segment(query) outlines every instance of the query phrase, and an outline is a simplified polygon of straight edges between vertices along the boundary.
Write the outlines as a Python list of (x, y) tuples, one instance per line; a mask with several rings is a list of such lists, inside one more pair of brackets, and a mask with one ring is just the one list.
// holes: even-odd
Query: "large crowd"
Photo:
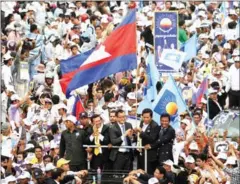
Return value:
[[(113, 173), (111, 177), (126, 183), (143, 184), (238, 184), (240, 180), (240, 153), (239, 149), (240, 139), (239, 135), (231, 136), (227, 129), (223, 132), (209, 129), (208, 123), (224, 110), (240, 109), (240, 36), (239, 32), (240, 16), (239, 2), (201, 1), (178, 2), (170, 1), (129, 1), (75, 1), (71, 2), (41, 1), (29, 2), (20, 1), (12, 2), (1, 2), (1, 138), (1, 183), (12, 184), (33, 184), (96, 183), (104, 183), (98, 176), (96, 180), (89, 176), (91, 171), (97, 171), (98, 175), (107, 171)], [(171, 127), (171, 116), (167, 113), (161, 114), (159, 119), (155, 119), (153, 109), (147, 108), (138, 113), (138, 106), (145, 97), (145, 89), (148, 84), (147, 65), (147, 55), (154, 52), (154, 12), (161, 11), (178, 11), (178, 39), (179, 45), (186, 43), (195, 33), (197, 36), (197, 56), (183, 63), (181, 71), (173, 76), (180, 90), (188, 89), (187, 95), (182, 93), (188, 107), (186, 112), (180, 113), (179, 128)], [(137, 54), (138, 66), (136, 70), (117, 73), (72, 91), (71, 96), (68, 100), (63, 92), (59, 81), (62, 77), (60, 64), (61, 60), (65, 60), (95, 48), (99, 44), (104, 42), (114, 29), (122, 20), (129, 10), (137, 8), (136, 20), (137, 28)], [(197, 92), (206, 76), (208, 76), (208, 91), (198, 103), (193, 97)], [(84, 110), (77, 114), (73, 114), (76, 97), (80, 99)], [(162, 75), (155, 87), (159, 93), (166, 82), (167, 75)]]

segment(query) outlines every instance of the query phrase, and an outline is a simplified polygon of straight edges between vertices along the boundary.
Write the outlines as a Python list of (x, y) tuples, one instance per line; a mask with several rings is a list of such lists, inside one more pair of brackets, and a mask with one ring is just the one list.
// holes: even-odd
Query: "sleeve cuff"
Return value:
[(94, 136), (91, 135), (90, 138), (89, 138), (91, 142), (94, 140)]
[(121, 138), (122, 141), (124, 141), (124, 135), (122, 135)]
[(101, 142), (102, 140), (103, 142), (104, 137), (101, 133), (99, 136)]

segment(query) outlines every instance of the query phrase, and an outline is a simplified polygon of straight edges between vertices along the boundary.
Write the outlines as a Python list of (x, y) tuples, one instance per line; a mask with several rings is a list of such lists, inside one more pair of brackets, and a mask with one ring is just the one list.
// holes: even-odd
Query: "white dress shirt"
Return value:
[[(240, 78), (239, 80), (240, 74), (240, 69), (237, 69), (234, 63), (230, 68), (229, 70), (230, 80), (230, 88), (227, 88), (232, 90), (235, 91), (239, 91), (240, 89)], [(227, 92), (227, 89), (226, 90)]]

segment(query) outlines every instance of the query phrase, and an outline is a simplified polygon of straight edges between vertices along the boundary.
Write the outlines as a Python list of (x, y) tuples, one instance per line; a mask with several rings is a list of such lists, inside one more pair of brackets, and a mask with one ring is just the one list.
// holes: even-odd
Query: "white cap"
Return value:
[(189, 154), (185, 160), (185, 163), (195, 163), (195, 159), (190, 155)]
[(35, 12), (36, 12), (36, 11), (35, 7), (30, 5), (27, 10), (30, 11), (31, 10)]
[(7, 91), (11, 92), (16, 93), (16, 92), (13, 86), (8, 86), (7, 89)]
[(191, 122), (187, 119), (183, 119), (182, 121), (181, 119), (181, 123), (183, 123), (188, 126), (190, 123)]
[(61, 104), (58, 104), (58, 109), (63, 109), (67, 110), (67, 106), (63, 103), (59, 103)]
[(206, 13), (203, 11), (199, 11), (198, 14), (198, 16), (206, 17)]
[(199, 5), (198, 4), (198, 9), (201, 10), (202, 9), (203, 10), (207, 10), (206, 5), (202, 3)]
[(11, 52), (7, 52), (7, 53), (3, 55), (3, 60), (6, 60), (13, 59), (13, 58), (10, 53)]
[(11, 154), (11, 150), (7, 149), (6, 147), (2, 147), (2, 150), (1, 155), (9, 158), (12, 158), (13, 155)]
[(201, 103), (206, 104), (207, 104), (207, 102), (205, 98), (201, 98)]
[(67, 7), (72, 8), (76, 8), (76, 7), (73, 3), (69, 3), (69, 6)]
[(229, 157), (228, 157), (226, 162), (225, 165), (234, 165), (238, 162), (237, 161), (236, 157), (232, 156), (231, 156)]
[(208, 39), (210, 37), (206, 34), (200, 34), (199, 37), (201, 39)]
[(236, 61), (240, 61), (240, 57), (238, 56), (234, 58), (235, 63)]
[(47, 163), (45, 168), (45, 172), (53, 170), (56, 168), (53, 164), (54, 163)]
[(25, 125), (30, 126), (33, 124), (29, 119), (25, 118), (24, 117), (23, 121)]
[(30, 179), (31, 177), (29, 173), (30, 172), (24, 171), (17, 177), (17, 180), (22, 179), (26, 179), (26, 178)]
[(148, 181), (148, 184), (154, 184), (159, 183), (159, 180), (157, 178), (153, 177), (154, 178), (150, 178)]
[(199, 150), (198, 146), (196, 142), (191, 142), (190, 146), (189, 144), (189, 149), (192, 150)]
[(77, 94), (82, 95), (87, 95), (88, 94), (87, 89), (88, 91), (88, 85), (84, 85), (86, 86), (83, 86), (75, 90)]
[(58, 22), (54, 21), (50, 24), (52, 26), (50, 27), (57, 26), (58, 26)]
[(153, 17), (153, 12), (149, 11), (147, 14), (147, 17)]
[(76, 117), (72, 115), (68, 115), (65, 121), (68, 121), (66, 120), (70, 121), (75, 124), (77, 121)]
[(6, 184), (8, 184), (10, 182), (16, 182), (17, 180), (15, 176), (11, 175), (8, 176), (4, 179)]
[(216, 158), (219, 159), (227, 160), (227, 154), (222, 152), (220, 152)]
[(105, 17), (104, 16), (101, 20), (101, 23), (108, 23), (109, 22), (107, 18)]
[(234, 9), (230, 9), (228, 14), (230, 15), (234, 15), (238, 16), (235, 10)]
[(146, 27), (150, 26), (151, 24), (152, 26), (152, 21), (146, 21), (145, 24)]
[(182, 3), (179, 4), (179, 9), (185, 9), (185, 5)]
[(52, 100), (50, 98), (46, 98), (44, 99), (45, 103), (47, 102), (52, 103)]
[(239, 49), (234, 49), (232, 55), (233, 56), (239, 56), (240, 54), (240, 53)]
[(225, 43), (223, 47), (223, 48), (227, 49), (231, 49), (231, 45), (229, 43)]
[(45, 76), (45, 78), (54, 78), (54, 73), (52, 72), (47, 72)]
[(220, 36), (218, 35), (223, 35), (223, 32), (221, 31), (216, 31), (215, 33), (215, 37)]
[(113, 10), (116, 11), (120, 10), (119, 9), (118, 5), (117, 7), (116, 5)]
[(24, 150), (24, 151), (28, 150), (35, 147), (33, 146), (35, 145), (28, 143), (30, 144), (27, 144)]
[(129, 98), (131, 100), (136, 100), (136, 96), (134, 92), (131, 92), (127, 94), (127, 98)]
[(212, 88), (211, 87), (208, 91), (208, 94), (217, 93), (218, 91)]
[(79, 39), (79, 36), (76, 34), (75, 34), (71, 37), (71, 41), (73, 41), (75, 39)]
[(144, 21), (139, 21), (141, 20), (137, 21), (137, 26), (141, 26), (142, 28), (145, 24), (144, 23)]
[(211, 57), (207, 54), (203, 54), (202, 57), (202, 59), (209, 59)]
[(11, 97), (11, 101), (17, 100), (21, 100), (21, 99), (17, 94), (13, 94)]
[(115, 102), (111, 102), (108, 104), (108, 108), (112, 108), (110, 109), (116, 108), (116, 103)]
[(174, 164), (172, 160), (165, 160), (167, 161), (163, 162), (163, 164), (171, 166)]
[(50, 143), (50, 149), (60, 148), (59, 147), (59, 146), (53, 139)]

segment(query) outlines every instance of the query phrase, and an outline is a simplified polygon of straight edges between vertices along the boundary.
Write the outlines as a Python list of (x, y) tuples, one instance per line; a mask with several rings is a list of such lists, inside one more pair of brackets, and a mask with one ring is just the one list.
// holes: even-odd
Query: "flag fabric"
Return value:
[(204, 94), (206, 94), (208, 89), (208, 76), (206, 76), (200, 85), (197, 91), (193, 96), (192, 101), (193, 104), (197, 104), (201, 103), (201, 99), (203, 98)]
[(158, 70), (154, 61), (154, 56), (153, 54), (149, 54), (146, 59), (147, 63), (147, 84), (145, 92), (146, 97), (147, 97), (150, 102), (156, 98), (157, 96), (157, 92), (156, 85), (160, 78), (160, 76)]
[(181, 67), (186, 54), (185, 52), (179, 51), (175, 49), (164, 49), (161, 55), (160, 62), (161, 60), (161, 63), (167, 66), (172, 68), (173, 70), (178, 71)]
[(98, 46), (91, 54), (81, 65), (73, 71), (63, 74), (60, 83), (63, 91), (66, 95), (67, 99), (70, 95), (71, 91), (72, 91), (80, 87), (97, 81), (107, 76), (120, 72), (134, 69), (137, 67), (136, 44), (136, 10), (130, 10), (128, 14), (123, 20), (106, 39), (103, 43)]
[(176, 84), (175, 81), (171, 75), (169, 75), (169, 77), (167, 81), (159, 93), (157, 97), (153, 103), (153, 110), (160, 115), (164, 113), (168, 113), (171, 117), (171, 124), (175, 129), (179, 128), (179, 123), (180, 113), (181, 113), (187, 110), (187, 107), (185, 102), (181, 94), (181, 93)]
[(85, 111), (85, 110), (83, 106), (82, 102), (79, 96), (77, 96), (76, 98), (75, 96), (75, 100), (72, 111), (72, 115), (73, 115), (78, 119), (79, 119), (79, 115), (80, 113)]
[(197, 46), (196, 48), (197, 42), (197, 34), (194, 34), (188, 41), (184, 43), (183, 48), (183, 49), (186, 54), (185, 59), (184, 57), (184, 61), (187, 61), (191, 59), (197, 55)]
[(94, 50), (95, 49), (92, 49), (88, 51), (77, 55), (64, 60), (61, 60), (60, 64), (61, 74), (63, 75), (67, 73), (72, 72), (81, 66), (86, 59), (91, 55)]

